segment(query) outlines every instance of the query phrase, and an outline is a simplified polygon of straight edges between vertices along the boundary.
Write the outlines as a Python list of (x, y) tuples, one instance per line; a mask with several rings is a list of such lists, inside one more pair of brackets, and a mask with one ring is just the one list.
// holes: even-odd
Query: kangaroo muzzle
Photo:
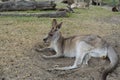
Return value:
[(45, 38), (42, 40), (46, 43), (47, 42), (47, 38)]

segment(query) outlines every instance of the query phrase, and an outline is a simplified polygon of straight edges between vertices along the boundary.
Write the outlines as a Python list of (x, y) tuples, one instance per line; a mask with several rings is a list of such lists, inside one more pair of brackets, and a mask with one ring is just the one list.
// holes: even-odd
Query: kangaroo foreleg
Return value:
[(48, 51), (48, 50), (53, 51), (53, 49), (48, 47), (47, 48), (39, 49), (34, 49), (39, 52)]

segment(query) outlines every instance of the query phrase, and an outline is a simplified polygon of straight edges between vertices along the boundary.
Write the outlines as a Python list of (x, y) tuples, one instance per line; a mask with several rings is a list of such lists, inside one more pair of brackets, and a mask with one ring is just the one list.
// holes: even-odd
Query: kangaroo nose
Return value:
[(43, 41), (46, 42), (47, 38), (44, 38)]

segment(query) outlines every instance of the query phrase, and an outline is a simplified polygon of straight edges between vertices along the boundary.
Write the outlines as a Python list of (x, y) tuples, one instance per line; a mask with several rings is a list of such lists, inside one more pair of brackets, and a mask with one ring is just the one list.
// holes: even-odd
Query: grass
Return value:
[(115, 4), (118, 4), (119, 2), (119, 0), (103, 0), (104, 3), (113, 4), (111, 5)]

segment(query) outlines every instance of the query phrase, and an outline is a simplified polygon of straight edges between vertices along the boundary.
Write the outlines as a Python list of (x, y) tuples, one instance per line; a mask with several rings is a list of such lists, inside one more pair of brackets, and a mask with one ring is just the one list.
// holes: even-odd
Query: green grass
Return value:
[(104, 3), (113, 4), (111, 5), (115, 4), (118, 4), (119, 2), (119, 0), (103, 0)]

